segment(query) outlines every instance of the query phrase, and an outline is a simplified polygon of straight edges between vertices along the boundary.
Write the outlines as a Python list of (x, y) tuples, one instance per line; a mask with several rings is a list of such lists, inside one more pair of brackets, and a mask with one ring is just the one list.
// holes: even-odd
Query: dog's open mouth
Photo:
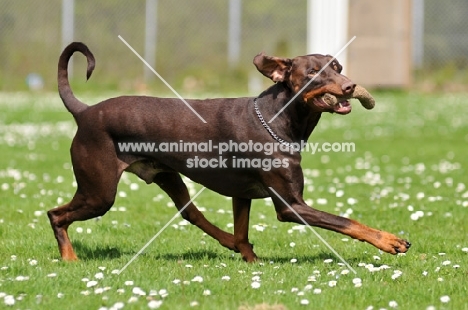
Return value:
[[(326, 94), (322, 96), (314, 98), (314, 104), (318, 107), (326, 111), (334, 113), (343, 114), (347, 114), (351, 112), (352, 108), (351, 104), (348, 99), (341, 99), (338, 101), (337, 99), (336, 97), (330, 94)], [(333, 100), (337, 101), (337, 103), (333, 103), (332, 104)]]
[(351, 112), (352, 108), (352, 107), (349, 101), (347, 100), (343, 100), (343, 101), (336, 103), (333, 107), (334, 112), (340, 114), (347, 114)]

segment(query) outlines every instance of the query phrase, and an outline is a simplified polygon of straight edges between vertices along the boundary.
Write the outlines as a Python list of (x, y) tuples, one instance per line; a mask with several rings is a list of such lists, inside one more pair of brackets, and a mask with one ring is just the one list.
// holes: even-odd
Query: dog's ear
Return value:
[(292, 64), (292, 60), (287, 58), (282, 58), (270, 56), (266, 56), (263, 52), (254, 57), (253, 62), (259, 72), (260, 72), (265, 76), (269, 78), (275, 82), (282, 82), (286, 79), (289, 72)]

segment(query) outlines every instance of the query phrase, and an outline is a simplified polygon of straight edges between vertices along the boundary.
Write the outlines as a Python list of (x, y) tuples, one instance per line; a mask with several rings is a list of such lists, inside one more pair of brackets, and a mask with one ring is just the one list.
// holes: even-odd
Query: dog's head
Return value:
[[(349, 79), (345, 76), (341, 74), (342, 67), (336, 59), (329, 55), (314, 54), (303, 56), (299, 56), (292, 59), (269, 56), (262, 53), (254, 57), (253, 63), (261, 73), (275, 82), (279, 82), (284, 83), (294, 94), (301, 93), (296, 97), (300, 100), (310, 105), (311, 108), (318, 112), (333, 112), (341, 114), (348, 114), (351, 110), (351, 106), (348, 100), (351, 96), (356, 85)], [(320, 97), (326, 93), (330, 93), (341, 100), (332, 106), (327, 103)]]

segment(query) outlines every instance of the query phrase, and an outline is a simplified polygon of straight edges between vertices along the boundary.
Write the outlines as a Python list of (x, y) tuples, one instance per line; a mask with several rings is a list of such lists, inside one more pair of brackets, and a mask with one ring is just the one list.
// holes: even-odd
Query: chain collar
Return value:
[(274, 139), (281, 144), (286, 146), (294, 150), (296, 150), (295, 148), (291, 143), (284, 140), (279, 137), (271, 128), (266, 122), (263, 117), (258, 107), (257, 100), (259, 98), (255, 98), (254, 101), (254, 108), (257, 115), (260, 121), (263, 126)]

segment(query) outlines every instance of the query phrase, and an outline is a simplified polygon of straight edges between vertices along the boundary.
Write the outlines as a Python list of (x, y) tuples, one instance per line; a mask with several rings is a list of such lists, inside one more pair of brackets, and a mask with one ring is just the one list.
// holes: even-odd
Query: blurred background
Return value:
[(386, 88), (419, 89), (425, 91), (465, 91), (468, 84), (466, 69), (468, 62), (468, 0), (439, 1), (435, 0), (258, 0), (201, 0), (181, 1), (159, 0), (40, 0), (0, 0), (0, 91), (54, 91), (56, 87), (56, 66), (61, 50), (71, 41), (81, 41), (87, 44), (96, 57), (96, 68), (91, 83), (85, 84), (85, 65), (83, 57), (75, 57), (70, 68), (75, 90), (116, 90), (128, 92), (168, 92), (167, 88), (143, 64), (118, 37), (120, 35), (141, 55), (177, 90), (185, 95), (211, 93), (256, 94), (270, 82), (258, 73), (252, 64), (253, 56), (262, 51), (269, 55), (292, 57), (309, 53), (321, 53), (335, 55), (352, 37), (357, 37), (338, 58), (344, 65), (346, 74), (356, 82), (372, 88)]

